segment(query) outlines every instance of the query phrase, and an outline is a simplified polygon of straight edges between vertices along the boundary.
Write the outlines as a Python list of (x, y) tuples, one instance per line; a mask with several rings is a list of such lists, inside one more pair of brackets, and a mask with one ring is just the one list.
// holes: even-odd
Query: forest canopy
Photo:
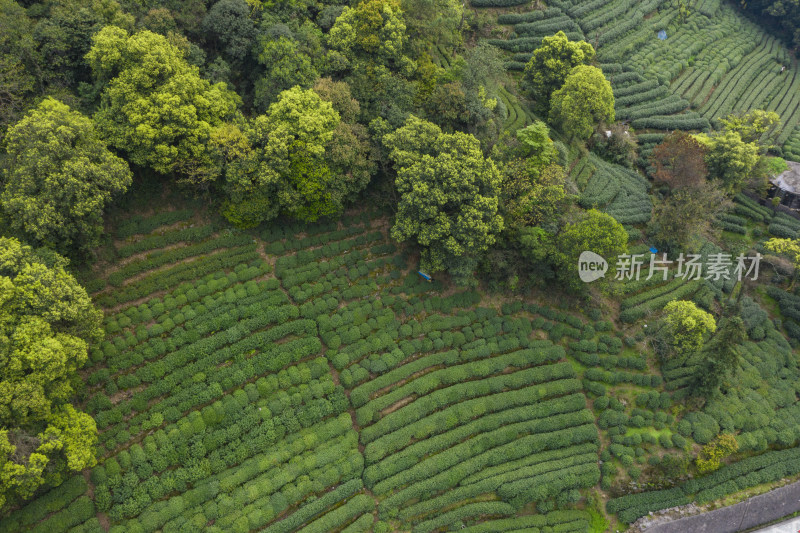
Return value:
[(2, 456), (0, 471), (0, 499), (3, 503), (18, 498), (29, 498), (43, 484), (59, 484), (70, 473), (95, 465), (94, 446), (97, 440), (97, 430), (92, 417), (75, 409), (72, 404), (77, 373), (87, 360), (89, 344), (98, 342), (103, 336), (100, 312), (95, 308), (86, 292), (65, 269), (68, 261), (52, 252), (42, 254), (14, 239), (0, 238), (0, 282), (2, 289), (0, 320), (2, 347), (0, 370), (0, 452)]

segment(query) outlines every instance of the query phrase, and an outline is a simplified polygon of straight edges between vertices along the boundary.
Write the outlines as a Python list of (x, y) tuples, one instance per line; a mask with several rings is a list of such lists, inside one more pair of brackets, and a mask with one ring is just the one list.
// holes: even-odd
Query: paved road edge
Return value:
[(757, 496), (736, 504), (700, 514), (668, 522), (655, 525), (646, 529), (646, 533), (734, 533), (750, 529), (779, 519), (800, 510), (800, 481), (799, 481)]

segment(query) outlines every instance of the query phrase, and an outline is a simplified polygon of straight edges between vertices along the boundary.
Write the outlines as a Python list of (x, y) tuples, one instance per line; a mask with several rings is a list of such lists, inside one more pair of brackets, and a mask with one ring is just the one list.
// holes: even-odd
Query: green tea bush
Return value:
[(413, 533), (428, 533), (449, 525), (455, 524), (467, 518), (479, 516), (510, 516), (514, 514), (515, 510), (509, 503), (499, 502), (481, 502), (466, 504), (454, 510), (445, 513), (433, 519), (424, 521), (417, 525), (412, 530)]
[(171, 225), (183, 221), (190, 219), (195, 213), (195, 209), (181, 209), (183, 210), (167, 211), (145, 217), (140, 215), (135, 215), (121, 224), (117, 229), (116, 234), (118, 239), (125, 239), (135, 234), (142, 234), (149, 233), (161, 226)]
[(47, 519), (37, 524), (30, 531), (33, 533), (64, 533), (70, 530), (74, 526), (76, 526), (95, 516), (96, 511), (93, 501), (87, 496), (80, 496), (65, 509), (51, 516)]
[(674, 115), (660, 116), (656, 115), (637, 118), (631, 122), (632, 126), (637, 129), (686, 130), (695, 130), (708, 131), (711, 127), (709, 121), (705, 118), (693, 112), (689, 112), (678, 115)]
[(631, 523), (640, 517), (645, 515), (651, 511), (655, 511), (665, 508), (688, 504), (691, 500), (686, 496), (680, 488), (666, 489), (668, 490), (646, 492), (624, 496), (609, 500), (606, 505), (606, 509), (609, 513), (618, 514), (620, 520), (627, 523)]
[[(438, 406), (460, 402), (469, 399), (482, 396), (492, 390), (501, 390), (507, 388), (520, 388), (534, 384), (557, 380), (562, 380), (565, 391), (580, 385), (578, 381), (570, 378), (574, 375), (574, 370), (568, 362), (562, 364), (526, 369), (514, 373), (498, 375), (481, 380), (464, 383), (458, 383), (463, 376), (456, 368), (450, 369), (441, 376), (446, 379), (452, 379), (453, 386), (435, 391), (428, 395), (426, 402), (414, 402), (383, 417), (373, 424), (362, 429), (362, 441), (366, 443), (390, 432), (412, 423), (430, 413)], [(391, 405), (394, 394), (388, 394), (360, 409), (357, 415), (360, 420), (368, 421), (373, 418), (368, 413), (377, 411), (381, 405)], [(435, 383), (429, 378), (422, 380), (416, 380), (405, 386), (408, 391), (415, 390), (419, 392)], [(487, 367), (476, 366), (476, 370), (482, 373), (485, 369), (491, 374)], [(402, 391), (396, 397), (404, 397), (406, 391)], [(395, 389), (395, 392), (403, 389)]]
[(168, 232), (160, 235), (151, 235), (135, 242), (121, 246), (117, 250), (117, 254), (122, 258), (126, 258), (138, 253), (164, 247), (181, 242), (196, 242), (208, 238), (220, 228), (216, 225), (212, 224), (202, 226), (186, 228)]
[(41, 521), (50, 514), (66, 508), (80, 496), (86, 493), (88, 486), (82, 475), (76, 475), (69, 478), (59, 486), (52, 489), (18, 509), (12, 512), (0, 521), (0, 532), (7, 533), (13, 533)]
[[(479, 471), (489, 465), (494, 464), (501, 458), (505, 460), (520, 458), (547, 449), (566, 446), (597, 438), (596, 428), (591, 423), (566, 430), (554, 431), (540, 435), (527, 435), (507, 444), (493, 448), (489, 441), (480, 446), (490, 449), (466, 460), (454, 457), (446, 463), (436, 462), (435, 469), (440, 470), (448, 464), (455, 465), (456, 471), (447, 470), (434, 474), (431, 470), (432, 465), (427, 465), (427, 471), (417, 468), (404, 472), (399, 484), (409, 486), (393, 493), (379, 503), (379, 513), (383, 516), (407, 501), (428, 493), (449, 488), (459, 476), (465, 476)], [(574, 468), (574, 473), (563, 472), (564, 476), (554, 479), (546, 474), (537, 477), (536, 490), (555, 495), (566, 487), (590, 486), (599, 482), (599, 470), (595, 462)], [(502, 485), (497, 492), (502, 497), (515, 493), (518, 499), (511, 504), (521, 503), (521, 498), (531, 502), (535, 500), (520, 492), (516, 486), (504, 489)], [(446, 454), (451, 455), (456, 448), (451, 448)], [(595, 476), (594, 482), (588, 483)]]
[(355, 479), (347, 482), (320, 497), (312, 502), (305, 505), (295, 512), (287, 517), (266, 528), (264, 533), (287, 533), (297, 528), (308, 521), (316, 515), (322, 512), (359, 491), (364, 486), (360, 479)]
[[(378, 481), (388, 479), (397, 474), (420, 463), (425, 456), (438, 452), (443, 453), (442, 462), (446, 458), (457, 459), (458, 455), (451, 450), (470, 435), (480, 432), (490, 432), (497, 431), (496, 436), (499, 444), (509, 438), (498, 431), (505, 425), (513, 424), (519, 427), (561, 429), (573, 424), (586, 422), (588, 412), (583, 412), (580, 404), (581, 394), (572, 394), (568, 396), (540, 402), (534, 405), (519, 402), (525, 401), (521, 394), (517, 394), (516, 403), (511, 403), (511, 407), (496, 413), (490, 412), (482, 418), (471, 421), (469, 417), (473, 414), (468, 408), (478, 409), (481, 405), (474, 401), (459, 410), (450, 407), (449, 411), (463, 414), (462, 426), (437, 434), (435, 432), (436, 424), (450, 417), (451, 413), (447, 410), (420, 421), (420, 426), (429, 429), (432, 435), (426, 438), (412, 427), (367, 444), (365, 451), (365, 456), (369, 465), (365, 470), (364, 477), (366, 484), (377, 492), (388, 490), (398, 479), (378, 485)], [(406, 436), (417, 434), (421, 440), (394, 454), (403, 443)], [(509, 399), (510, 393), (501, 393), (497, 401)], [(553, 421), (545, 422), (542, 418), (552, 417)], [(570, 416), (564, 416), (571, 413), (577, 413)], [(466, 449), (466, 445), (458, 447)]]
[(562, 10), (556, 7), (548, 7), (541, 10), (535, 10), (522, 13), (503, 13), (498, 16), (498, 24), (514, 24), (530, 22), (556, 17), (563, 14)]
[(315, 520), (299, 530), (299, 533), (326, 533), (337, 529), (357, 516), (374, 510), (375, 506), (375, 502), (368, 496), (364, 494), (356, 494), (345, 503)]

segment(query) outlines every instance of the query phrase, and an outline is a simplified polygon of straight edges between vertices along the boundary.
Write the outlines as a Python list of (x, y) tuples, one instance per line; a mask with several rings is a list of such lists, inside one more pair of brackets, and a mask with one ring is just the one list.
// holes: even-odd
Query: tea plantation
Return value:
[[(710, 128), (716, 120), (730, 114), (758, 108), (778, 112), (782, 121), (782, 131), (777, 141), (791, 157), (800, 157), (800, 147), (796, 140), (800, 132), (800, 77), (795, 59), (778, 39), (737, 12), (735, 7), (718, 0), (693, 0), (688, 2), (689, 15), (682, 17), (677, 3), (660, 0), (634, 0), (550, 1), (546, 9), (536, 9), (526, 0), (474, 0), (470, 3), (477, 8), (495, 7), (502, 8), (496, 20), (513, 31), (504, 39), (491, 38), (489, 42), (510, 54), (507, 69), (521, 71), (545, 36), (564, 31), (570, 40), (585, 40), (595, 47), (603, 70), (613, 85), (617, 119), (626, 120), (637, 130), (702, 130)], [(661, 40), (656, 36), (660, 30), (666, 31), (666, 39)]]
[[(791, 348), (756, 303), (745, 309), (748, 330), (742, 387), (688, 415), (677, 404), (693, 361), (655, 373), (642, 343), (641, 318), (659, 302), (725, 289), (703, 282), (645, 280), (625, 285), (619, 327), (595, 310), (583, 313), (546, 303), (490, 302), (481, 292), (446, 289), (440, 282), (425, 283), (415, 274), (409, 257), (387, 238), (387, 217), (375, 211), (351, 212), (338, 221), (307, 225), (275, 224), (250, 232), (237, 231), (186, 209), (130, 217), (117, 227), (114, 242), (104, 253), (114, 264), (82, 274), (105, 313), (106, 339), (91, 352), (91, 363), (81, 372), (89, 385), (83, 406), (96, 420), (100, 438), (99, 464), (11, 513), (0, 525), (2, 532), (124, 532), (233, 531), (302, 532), (406, 530), (423, 533), (464, 526), (467, 531), (588, 531), (591, 516), (585, 497), (599, 485), (605, 492), (621, 476), (633, 479), (677, 450), (708, 443), (721, 431), (737, 432), (742, 453), (795, 444), (800, 438), (800, 406), (795, 397), (800, 372)], [(712, 474), (667, 489), (611, 499), (607, 510), (628, 523), (649, 511), (697, 500), (703, 502), (800, 472), (800, 455), (792, 448), (743, 459)], [(626, 189), (627, 176), (611, 174)]]
[[(800, 479), (800, 212), (790, 174), (800, 157), (799, 8), (792, 3), (713, 0), (318, 0), (0, 1), (0, 533), (410, 533), (477, 532), (587, 533), (644, 531), (658, 510), (676, 516), (730, 505)], [(686, 257), (707, 268), (692, 276)], [(762, 270), (741, 272), (746, 257)]]
[[(273, 228), (255, 236), (204, 223), (186, 211), (174, 211), (134, 220), (119, 228), (116, 255), (124, 263), (92, 282), (96, 300), (106, 308), (106, 341), (92, 353), (93, 365), (85, 370), (90, 389), (85, 406), (98, 422), (103, 460), (87, 477), (76, 477), (3, 520), (2, 531), (100, 531), (107, 520), (113, 531), (249, 531), (263, 528), (267, 531), (367, 531), (377, 519), (417, 531), (433, 531), (454, 521), (511, 517), (531, 502), (577, 501), (580, 490), (597, 484), (599, 436), (577, 370), (567, 361), (562, 334), (580, 337), (580, 319), (544, 308), (534, 313), (510, 306), (503, 312), (481, 306), (478, 293), (439, 294), (437, 285), (420, 284), (385, 234), (385, 220), (367, 212), (317, 226)], [(586, 513), (572, 509), (521, 520), (519, 527), (544, 526), (579, 531), (586, 528)], [(538, 337), (546, 328), (555, 341)]]

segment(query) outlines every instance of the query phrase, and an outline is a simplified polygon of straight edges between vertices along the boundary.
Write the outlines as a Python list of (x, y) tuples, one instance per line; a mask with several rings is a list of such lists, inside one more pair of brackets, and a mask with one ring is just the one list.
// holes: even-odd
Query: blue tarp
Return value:
[(661, 40), (665, 40), (667, 39), (667, 35), (665, 30), (660, 30), (658, 33), (658, 38)]

